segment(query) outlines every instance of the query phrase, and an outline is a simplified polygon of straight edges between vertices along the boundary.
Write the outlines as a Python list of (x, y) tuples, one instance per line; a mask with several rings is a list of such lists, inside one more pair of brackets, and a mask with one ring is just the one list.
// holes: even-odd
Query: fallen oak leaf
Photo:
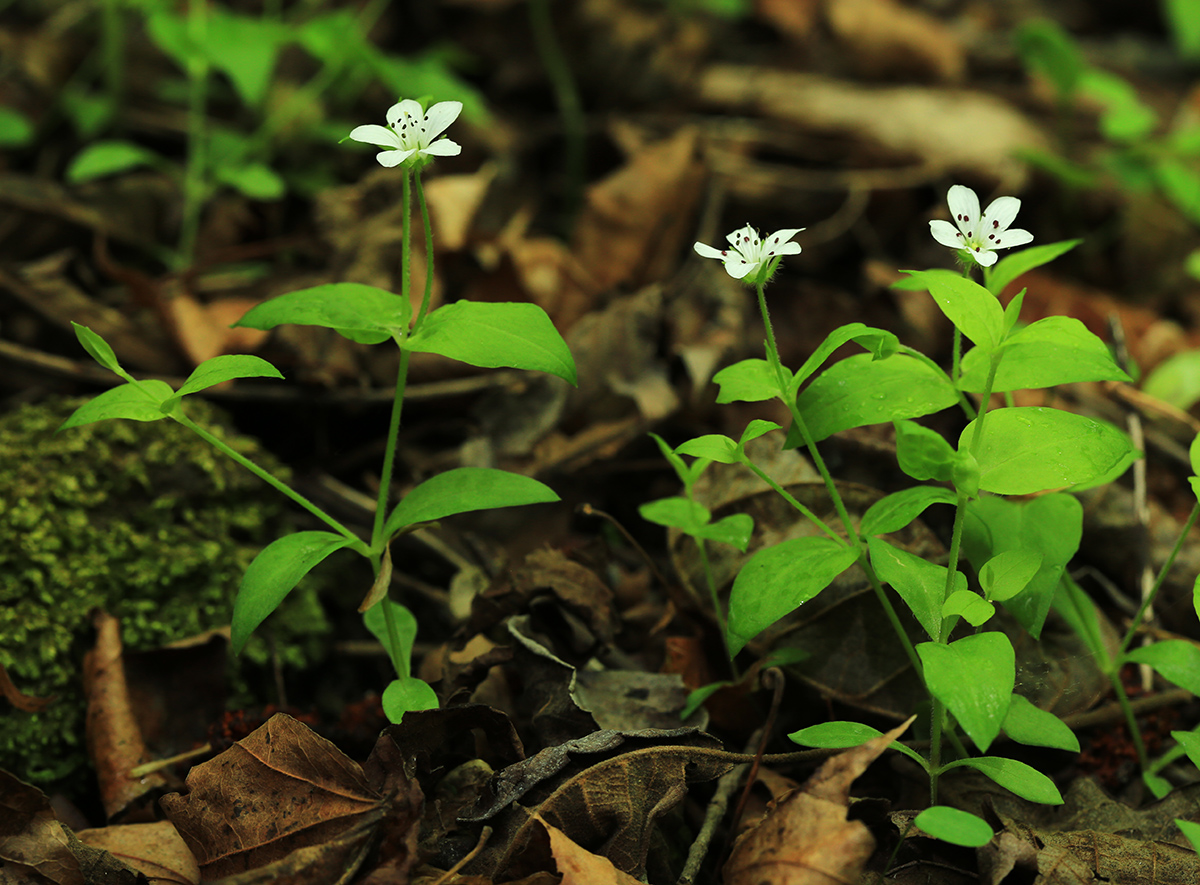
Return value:
[(773, 885), (822, 885), (857, 882), (875, 846), (874, 840), (864, 822), (846, 820), (850, 786), (883, 751), (906, 730), (915, 717), (911, 718), (891, 732), (830, 759), (796, 792), (781, 800), (760, 824), (739, 837), (724, 868), (725, 885), (757, 885), (767, 881)]
[[(192, 769), (187, 778), (189, 793), (164, 795), (160, 804), (197, 859), (205, 881), (267, 867), (295, 852), (310, 849), (299, 859), (323, 865), (329, 859), (323, 848), (343, 853), (342, 864), (361, 856), (361, 848), (370, 841), (390, 804), (369, 785), (362, 769), (332, 744), (282, 712), (217, 757)], [(303, 876), (303, 872), (292, 867), (289, 861), (289, 875)]]
[(617, 869), (608, 859), (587, 851), (570, 839), (560, 830), (547, 823), (539, 815), (534, 817), (546, 829), (557, 868), (562, 877), (560, 885), (640, 885), (639, 880)]

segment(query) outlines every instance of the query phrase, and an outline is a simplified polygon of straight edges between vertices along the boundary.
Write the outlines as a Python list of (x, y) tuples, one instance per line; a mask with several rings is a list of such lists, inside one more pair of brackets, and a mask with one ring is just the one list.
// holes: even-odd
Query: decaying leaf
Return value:
[(362, 769), (328, 741), (285, 714), (276, 714), (264, 725), (214, 759), (193, 768), (187, 777), (188, 793), (164, 796), (160, 803), (199, 862), (205, 880), (233, 875), (274, 864), (303, 849), (306, 864), (346, 864), (364, 848), (387, 810), (387, 802), (370, 786)]
[(131, 868), (145, 875), (153, 885), (177, 883), (181, 885), (199, 885), (200, 871), (195, 858), (170, 821), (157, 821), (152, 823), (117, 825), (99, 829), (82, 830), (77, 834), (80, 841), (95, 848), (104, 849)]
[(830, 885), (857, 881), (876, 844), (864, 822), (846, 820), (851, 783), (912, 723), (913, 717), (889, 733), (830, 759), (796, 792), (781, 800), (759, 826), (741, 836), (734, 845), (724, 870), (726, 885)]
[(536, 818), (546, 830), (550, 840), (551, 849), (558, 871), (563, 876), (560, 885), (639, 885), (639, 880), (619, 870), (608, 859), (584, 850), (559, 830), (539, 818)]
[(40, 698), (24, 694), (12, 681), (4, 667), (0, 663), (0, 693), (15, 709), (27, 712), (39, 712), (54, 702), (55, 697)]

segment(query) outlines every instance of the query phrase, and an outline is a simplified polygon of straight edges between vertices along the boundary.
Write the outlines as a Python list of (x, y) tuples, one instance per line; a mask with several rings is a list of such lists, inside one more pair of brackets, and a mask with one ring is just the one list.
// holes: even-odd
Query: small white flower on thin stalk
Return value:
[(755, 229), (748, 225), (727, 236), (731, 248), (720, 250), (699, 242), (694, 243), (694, 249), (700, 256), (722, 260), (728, 274), (735, 279), (756, 278), (762, 269), (777, 256), (797, 254), (801, 253), (801, 246), (790, 239), (804, 229), (782, 229), (762, 239)]
[(445, 101), (434, 104), (426, 112), (416, 100), (404, 98), (387, 111), (387, 127), (374, 124), (361, 125), (352, 130), (348, 137), (356, 141), (377, 145), (388, 149), (377, 154), (377, 162), (386, 167), (394, 167), (413, 158), (459, 155), (462, 146), (446, 138), (437, 137), (459, 116), (463, 106), (459, 101)]
[(1033, 240), (1033, 235), (1026, 230), (1009, 228), (1020, 208), (1020, 199), (1005, 195), (992, 201), (981, 216), (978, 197), (972, 189), (955, 184), (948, 191), (947, 199), (955, 224), (940, 220), (929, 221), (931, 235), (941, 244), (957, 250), (966, 250), (980, 266), (989, 267), (998, 260), (994, 250), (1023, 245)]

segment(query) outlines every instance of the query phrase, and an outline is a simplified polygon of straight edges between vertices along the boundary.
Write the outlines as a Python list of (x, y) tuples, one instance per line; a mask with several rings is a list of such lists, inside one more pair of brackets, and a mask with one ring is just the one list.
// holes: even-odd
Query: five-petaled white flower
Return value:
[(802, 248), (798, 243), (790, 242), (792, 236), (805, 229), (782, 229), (765, 238), (760, 238), (756, 230), (749, 225), (728, 235), (731, 248), (720, 250), (699, 242), (694, 243), (694, 249), (700, 256), (722, 260), (727, 273), (734, 279), (753, 278), (776, 256), (799, 254)]
[(463, 105), (457, 101), (445, 101), (434, 104), (426, 111), (414, 99), (404, 99), (392, 106), (386, 114), (388, 127), (373, 124), (361, 125), (352, 130), (348, 138), (388, 148), (376, 155), (378, 162), (385, 167), (394, 167), (416, 156), (455, 156), (461, 152), (461, 146), (447, 138), (437, 138), (460, 115)]
[(994, 250), (1022, 245), (1033, 241), (1033, 235), (1024, 229), (1009, 229), (1021, 205), (1020, 199), (1005, 195), (992, 201), (981, 217), (979, 200), (974, 191), (964, 186), (954, 185), (948, 191), (947, 199), (955, 224), (940, 220), (929, 221), (931, 234), (940, 244), (959, 250), (967, 250), (979, 265), (989, 267), (998, 260)]

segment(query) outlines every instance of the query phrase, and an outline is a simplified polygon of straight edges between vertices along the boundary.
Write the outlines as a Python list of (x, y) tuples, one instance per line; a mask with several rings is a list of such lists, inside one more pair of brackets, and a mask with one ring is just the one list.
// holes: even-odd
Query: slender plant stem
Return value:
[(694, 537), (699, 553), (702, 566), (713, 607), (714, 612), (720, 631), (723, 645), (730, 664), (732, 676), (735, 681), (740, 678), (738, 668), (734, 660), (734, 656), (728, 644), (727, 623), (722, 607), (706, 546), (705, 538)]
[(930, 805), (937, 805), (938, 783), (941, 765), (941, 741), (945, 708), (943, 702), (931, 694), (932, 703), (931, 710), (931, 722), (929, 758), (930, 792)]
[(394, 463), (409, 363), (409, 350), (401, 349), (393, 405), (389, 423), (380, 480), (380, 485), (372, 533), (371, 548), (376, 551), (381, 551), (387, 540), (384, 536), (384, 529), (389, 497), (390, 486), (394, 469)]
[(565, 209), (566, 229), (570, 230), (581, 204), (585, 162), (586, 121), (577, 87), (567, 59), (557, 39), (552, 21), (550, 0), (530, 0), (528, 5), (531, 27), (536, 49), (553, 89), (564, 132)]
[(419, 328), (427, 313), (431, 298), (433, 279), (433, 235), (429, 212), (423, 189), (421, 171), (417, 169), (414, 174), (416, 195), (421, 214), (425, 237), (426, 267), (424, 290), (420, 309), (413, 327), (413, 331)]
[(1123, 658), (1135, 634), (1141, 626), (1146, 614), (1165, 582), (1167, 576), (1183, 546), (1192, 528), (1200, 517), (1200, 500), (1194, 506), (1171, 552), (1158, 574), (1154, 583), (1135, 614), (1122, 640), (1116, 657), (1118, 662)]
[(269, 472), (232, 448), (224, 441), (193, 421), (185, 415), (177, 412), (170, 416), (198, 435), (210, 444), (315, 516), (352, 542), (353, 548), (366, 556), (368, 548), (358, 536), (307, 498), (296, 491)]
[(1131, 740), (1134, 746), (1139, 762), (1139, 766), (1143, 772), (1148, 770), (1149, 762), (1145, 744), (1136, 721), (1136, 717), (1120, 677), (1120, 666), (1116, 666), (1108, 675), (1119, 705), (1128, 725)]
[(202, 48), (206, 42), (207, 22), (206, 7), (208, 0), (189, 0), (187, 28), (188, 37), (194, 48), (188, 57), (187, 71), (188, 83), (188, 150), (185, 171), (184, 192), (178, 262), (184, 268), (193, 263), (200, 223), (200, 218), (207, 189), (206, 176), (207, 154), (206, 122), (206, 106), (208, 71), (208, 60)]
[(755, 464), (747, 458), (742, 463), (799, 512), (812, 522), (828, 536), (839, 543), (844, 543), (842, 538), (826, 523), (813, 513), (810, 509), (800, 502), (778, 483)]
[(390, 599), (385, 597), (381, 602), (383, 606), (383, 611), (386, 631), (390, 648), (389, 649), (394, 668), (398, 677), (403, 680), (408, 679), (411, 674), (411, 665), (406, 656), (402, 654), (403, 647), (400, 640), (399, 632), (393, 607), (390, 603)]
[(106, 98), (109, 103), (109, 112), (114, 113), (121, 107), (124, 89), (124, 33), (123, 16), (119, 0), (105, 0), (103, 7), (103, 22), (102, 26), (103, 56)]

